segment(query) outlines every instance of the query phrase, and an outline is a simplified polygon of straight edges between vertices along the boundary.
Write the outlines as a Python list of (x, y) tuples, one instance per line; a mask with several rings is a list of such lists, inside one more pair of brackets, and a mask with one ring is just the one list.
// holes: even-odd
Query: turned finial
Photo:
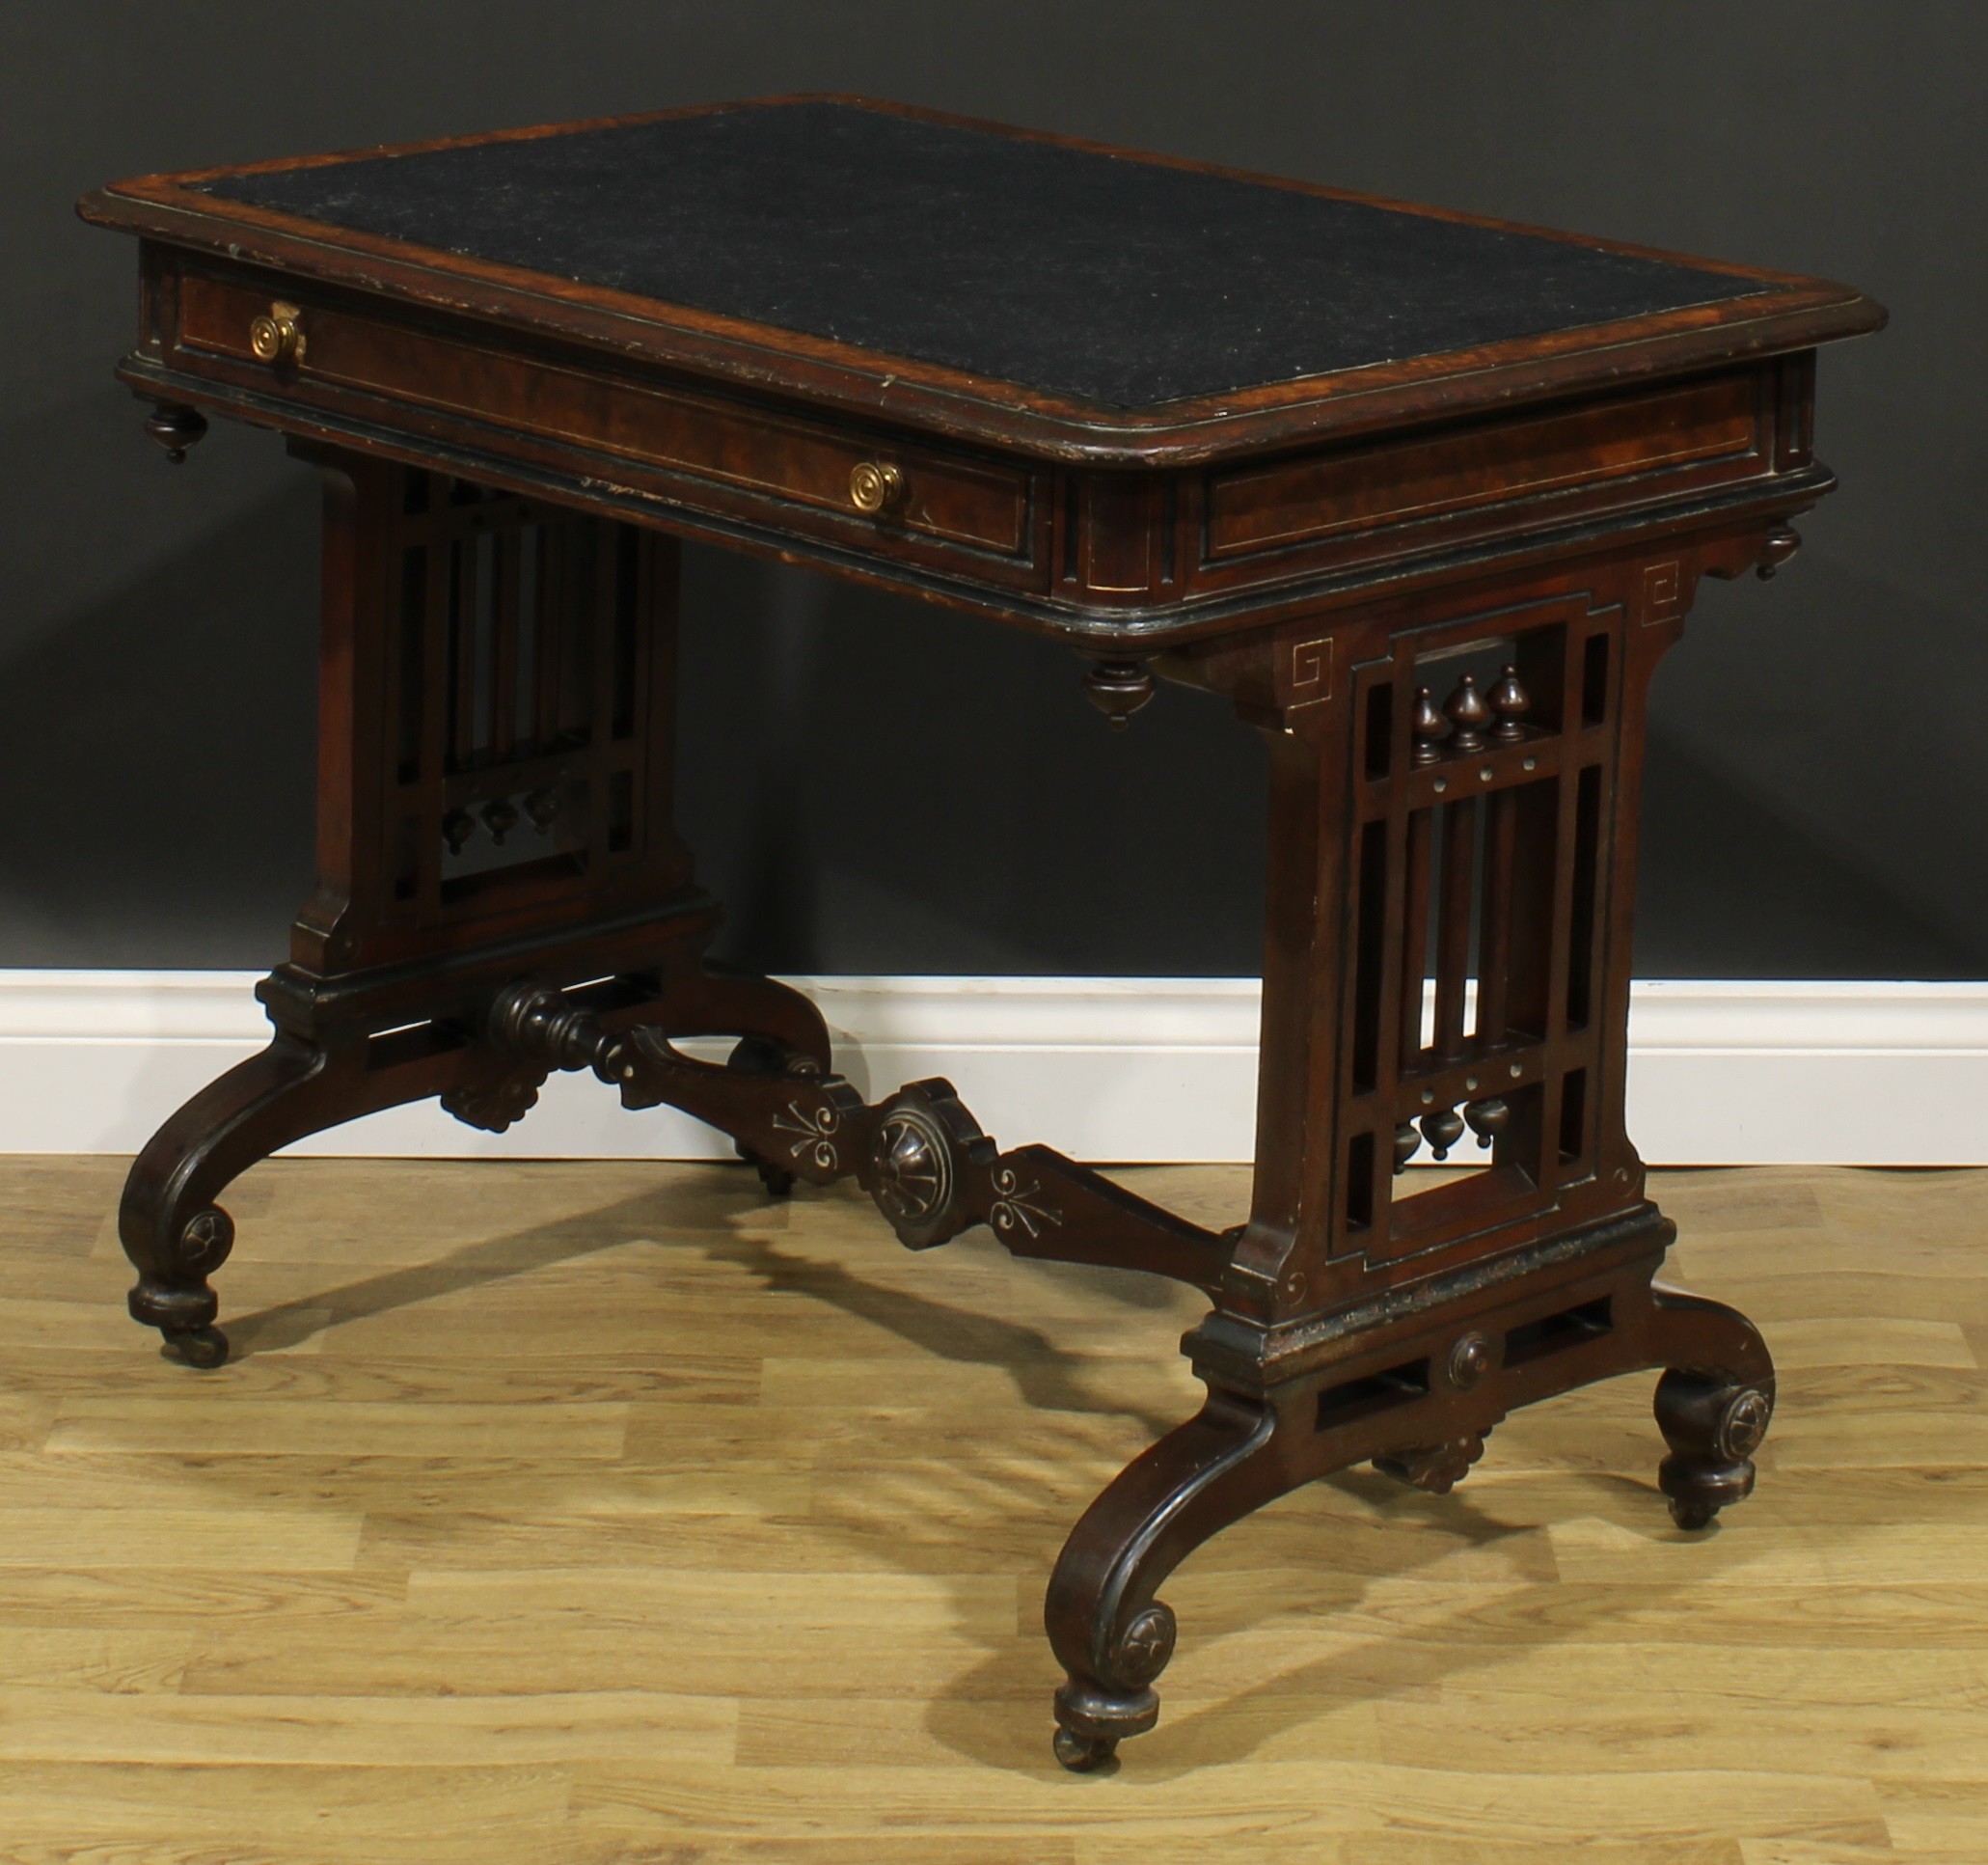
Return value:
[(1436, 761), (1441, 755), (1440, 740), (1450, 731), (1449, 722), (1435, 706), (1430, 689), (1424, 687), (1417, 690), (1411, 724), (1411, 734), (1413, 741), (1413, 763), (1424, 765)]
[(1455, 728), (1451, 749), (1460, 753), (1469, 754), (1483, 750), (1484, 745), (1484, 729), (1492, 715), (1476, 684), (1474, 675), (1465, 672), (1457, 688), (1446, 701), (1443, 710)]
[(1508, 664), (1502, 671), (1501, 677), (1489, 695), (1489, 705), (1499, 720), (1490, 736), (1501, 742), (1514, 742), (1524, 737), (1524, 727), (1520, 721), (1530, 705), (1530, 698), (1517, 678), (1515, 666)]

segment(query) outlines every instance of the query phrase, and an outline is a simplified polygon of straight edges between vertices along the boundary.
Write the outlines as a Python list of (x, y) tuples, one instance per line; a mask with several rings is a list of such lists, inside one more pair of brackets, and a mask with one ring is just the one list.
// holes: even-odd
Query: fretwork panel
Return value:
[(641, 857), (657, 805), (667, 836), (667, 771), (651, 769), (652, 714), (667, 697), (667, 634), (653, 623), (672, 592), (659, 586), (658, 540), (640, 531), (436, 475), (404, 474), (396, 600), (392, 615), (387, 844), (391, 867), (389, 916), (428, 924), (499, 916), (598, 888)]
[[(1399, 639), (1391, 657), (1359, 670), (1357, 769), (1363, 781), (1349, 869), (1354, 947), (1336, 1248), (1380, 1262), (1430, 1251), (1550, 1207), (1562, 1189), (1593, 1175), (1601, 894), (1617, 734), (1610, 682), (1620, 611), (1590, 612), (1582, 600), (1536, 606)], [(1400, 1174), (1417, 1159), (1479, 1169), (1407, 1196)]]

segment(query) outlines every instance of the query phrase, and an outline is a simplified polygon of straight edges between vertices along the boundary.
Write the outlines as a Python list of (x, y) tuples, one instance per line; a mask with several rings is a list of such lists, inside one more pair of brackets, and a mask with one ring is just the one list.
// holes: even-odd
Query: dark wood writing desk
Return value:
[[(1882, 311), (1843, 287), (1506, 226), (872, 104), (806, 97), (128, 182), (86, 199), (84, 215), (141, 237), (142, 338), (122, 368), (176, 460), (218, 413), (281, 430), (325, 476), (317, 884), (261, 993), (275, 1038), (172, 1117), (134, 1165), (121, 1210), (134, 1312), (199, 1366), (226, 1357), (208, 1279), (233, 1240), (222, 1188), (285, 1142), (387, 1106), (434, 1095), (459, 1119), (498, 1131), (526, 1114), (549, 1071), (591, 1069), (633, 1109), (669, 1103), (732, 1135), (776, 1193), (854, 1174), (914, 1249), (985, 1222), (1018, 1254), (1140, 1268), (1206, 1289), (1213, 1309), (1185, 1339), (1208, 1403), (1123, 1471), (1077, 1522), (1048, 1591), (1061, 1759), (1087, 1768), (1154, 1722), (1176, 1623), (1155, 1589), (1208, 1536), (1296, 1485), (1366, 1458), (1406, 1482), (1447, 1490), (1509, 1410), (1617, 1373), (1653, 1367), (1670, 1508), (1690, 1528), (1748, 1493), (1774, 1398), (1769, 1355), (1738, 1313), (1652, 1283), (1671, 1236), (1622, 1125), (1636, 823), (1647, 687), (1704, 575), (1769, 574), (1798, 544), (1787, 521), (1834, 483), (1810, 452), (1815, 344), (1880, 326)], [(1156, 673), (1224, 694), (1269, 748), (1271, 797), (1256, 1177), (1248, 1224), (1219, 1235), (1169, 1215), (1043, 1146), (998, 1147), (940, 1080), (868, 1105), (834, 1072), (822, 1018), (796, 991), (704, 965), (717, 916), (671, 824), (677, 536), (772, 553), (1067, 640), (1113, 724), (1146, 703)], [(1401, 1198), (1396, 1174), (1425, 1147), (1482, 1169)], [(692, 1060), (674, 1042), (737, 1037), (728, 1067)]]

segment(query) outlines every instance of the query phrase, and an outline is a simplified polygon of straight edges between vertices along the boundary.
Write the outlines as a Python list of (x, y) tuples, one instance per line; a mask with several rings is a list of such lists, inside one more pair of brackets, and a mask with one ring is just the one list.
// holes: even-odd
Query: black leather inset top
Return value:
[(216, 179), (203, 185), (216, 196), (449, 252), (780, 327), (1116, 408), (1133, 408), (1733, 298), (1763, 288), (1713, 271), (839, 103), (806, 100)]

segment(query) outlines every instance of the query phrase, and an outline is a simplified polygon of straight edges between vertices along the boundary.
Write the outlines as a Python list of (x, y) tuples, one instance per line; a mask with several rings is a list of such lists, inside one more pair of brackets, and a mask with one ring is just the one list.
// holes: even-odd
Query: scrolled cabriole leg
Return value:
[(120, 1238), (139, 1276), (127, 1302), (134, 1320), (159, 1329), (168, 1346), (192, 1366), (217, 1368), (229, 1357), (228, 1339), (214, 1324), (219, 1303), (206, 1278), (226, 1261), (235, 1240), (232, 1220), (214, 1200), (240, 1172), (290, 1140), (346, 1116), (331, 1111), (338, 1072), (323, 1052), (281, 1036), (269, 1048), (226, 1073), (177, 1112), (140, 1153), (127, 1177), (120, 1211)]
[(1223, 1528), (1317, 1473), (1276, 1448), (1289, 1421), (1270, 1402), (1215, 1390), (1197, 1416), (1172, 1431), (1130, 1465), (1093, 1502), (1067, 1541), (1048, 1589), (1044, 1618), (1051, 1644), (1068, 1676), (1055, 1695), (1055, 1755), (1065, 1767), (1079, 1772), (1105, 1765), (1122, 1740), (1153, 1729), (1159, 1714), (1156, 1681), (1173, 1655), (1177, 1629), (1173, 1612), (1154, 1595), (1185, 1555)]

